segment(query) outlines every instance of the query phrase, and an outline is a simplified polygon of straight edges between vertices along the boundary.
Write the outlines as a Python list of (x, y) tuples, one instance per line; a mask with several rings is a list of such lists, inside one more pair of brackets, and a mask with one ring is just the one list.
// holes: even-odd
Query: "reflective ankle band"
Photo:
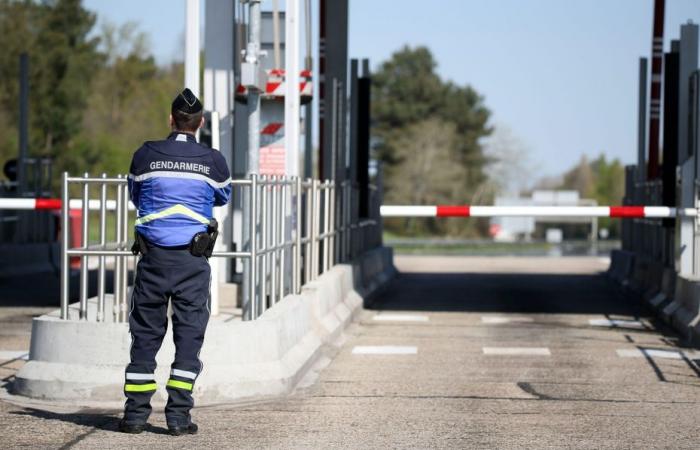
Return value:
[(182, 389), (190, 391), (192, 391), (193, 387), (192, 383), (185, 382), (171, 379), (169, 379), (166, 386), (170, 387)]
[(127, 392), (149, 392), (157, 390), (157, 383), (149, 383), (147, 384), (125, 384), (123, 389)]

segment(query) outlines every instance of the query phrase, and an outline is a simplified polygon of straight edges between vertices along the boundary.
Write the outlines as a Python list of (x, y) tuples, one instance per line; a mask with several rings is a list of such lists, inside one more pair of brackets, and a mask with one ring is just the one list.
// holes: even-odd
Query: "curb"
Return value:
[[(205, 367), (197, 381), (194, 392), (198, 405), (249, 401), (282, 396), (290, 393), (320, 357), (324, 345), (334, 345), (362, 308), (363, 303), (394, 277), (393, 254), (390, 248), (381, 247), (363, 254), (352, 263), (337, 265), (303, 287), (300, 295), (288, 295), (269, 309), (257, 320), (246, 322), (219, 317), (213, 318), (207, 330), (201, 357)], [(88, 403), (123, 401), (123, 372), (127, 362), (130, 337), (126, 323), (100, 323), (92, 321), (62, 320), (54, 312), (34, 319), (29, 360), (18, 373), (10, 389), (12, 394), (51, 402)], [(174, 351), (170, 326), (157, 359), (156, 380), (162, 387), (167, 379)], [(154, 404), (164, 402), (168, 393), (160, 388), (154, 397)]]

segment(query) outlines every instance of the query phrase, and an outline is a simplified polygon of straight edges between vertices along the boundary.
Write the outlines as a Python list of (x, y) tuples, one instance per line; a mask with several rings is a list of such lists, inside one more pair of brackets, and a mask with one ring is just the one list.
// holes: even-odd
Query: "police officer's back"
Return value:
[(226, 205), (232, 189), (228, 166), (221, 153), (197, 143), (194, 132), (203, 124), (201, 103), (187, 88), (173, 100), (170, 120), (172, 132), (166, 140), (145, 142), (134, 154), (128, 180), (131, 199), (137, 209), (135, 250), (141, 254), (137, 268), (129, 318), (130, 331), (132, 335), (131, 361), (126, 370), (124, 390), (127, 400), (119, 430), (136, 434), (143, 430), (151, 411), (150, 401), (157, 388), (154, 377), (156, 366), (155, 358), (167, 329), (167, 308), (171, 301), (173, 333), (176, 351), (167, 384), (168, 400), (165, 411), (168, 428), (173, 435), (196, 433), (198, 427), (191, 422), (190, 411), (193, 405), (192, 389), (202, 367), (199, 356), (209, 315), (210, 268), (207, 259), (216, 236), (216, 222), (212, 220), (212, 207)]

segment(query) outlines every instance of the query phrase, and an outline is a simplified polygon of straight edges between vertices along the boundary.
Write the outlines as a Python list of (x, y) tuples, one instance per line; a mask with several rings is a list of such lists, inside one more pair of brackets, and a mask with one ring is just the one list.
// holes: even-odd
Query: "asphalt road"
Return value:
[[(119, 412), (22, 406), (0, 401), (0, 447), (63, 448), (284, 448), (534, 448), (698, 448), (700, 401), (700, 382), (696, 351), (679, 347), (678, 337), (649, 318), (633, 299), (627, 299), (599, 273), (607, 264), (599, 258), (520, 258), (400, 257), (397, 261), (401, 274), (348, 331), (341, 347), (330, 351), (324, 367), (291, 397), (282, 400), (244, 405), (225, 405), (195, 409), (193, 416), (200, 426), (200, 435), (176, 438), (165, 435), (163, 413), (155, 413), (149, 431), (132, 437), (114, 432)], [(0, 363), (0, 367), (16, 367), (22, 362)], [(7, 341), (0, 332), (0, 351)], [(15, 336), (15, 345), (26, 342)]]

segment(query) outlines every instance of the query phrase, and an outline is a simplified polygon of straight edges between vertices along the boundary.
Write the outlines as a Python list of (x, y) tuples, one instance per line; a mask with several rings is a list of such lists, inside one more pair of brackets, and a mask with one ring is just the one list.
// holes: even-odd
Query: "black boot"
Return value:
[(120, 432), (131, 434), (138, 434), (144, 431), (145, 424), (130, 423), (123, 419), (119, 422), (119, 426), (118, 428)]
[(196, 434), (198, 430), (198, 426), (191, 422), (187, 425), (183, 425), (169, 426), (169, 431), (171, 435), (175, 436), (179, 436), (189, 434)]

